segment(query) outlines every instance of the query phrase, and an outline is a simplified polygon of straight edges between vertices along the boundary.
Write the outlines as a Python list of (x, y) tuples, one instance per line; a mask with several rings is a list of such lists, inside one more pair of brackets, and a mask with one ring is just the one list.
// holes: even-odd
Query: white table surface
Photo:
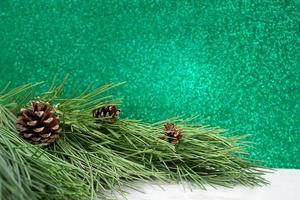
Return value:
[(129, 193), (124, 197), (118, 196), (117, 200), (122, 200), (126, 199), (131, 200), (300, 200), (300, 169), (297, 170), (293, 169), (277, 169), (274, 173), (265, 175), (266, 177), (271, 183), (270, 185), (261, 187), (247, 187), (239, 186), (232, 188), (217, 187), (217, 189), (208, 186), (206, 191), (199, 188), (195, 188), (191, 189), (185, 186), (184, 188), (181, 184), (176, 184), (160, 185), (164, 188), (159, 187), (156, 183), (151, 184), (135, 183), (141, 188), (141, 192), (138, 192), (131, 189), (125, 189)]

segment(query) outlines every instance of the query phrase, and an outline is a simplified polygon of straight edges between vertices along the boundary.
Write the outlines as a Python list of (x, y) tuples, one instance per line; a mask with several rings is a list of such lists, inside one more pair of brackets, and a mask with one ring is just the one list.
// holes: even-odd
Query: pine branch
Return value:
[[(9, 109), (13, 111), (17, 108), (28, 106), (24, 102), (28, 99), (35, 99), (33, 89), (36, 85), (25, 85), (10, 91), (5, 88), (0, 94), (0, 127), (2, 132), (0, 140), (3, 155), (0, 160), (0, 167), (5, 173), (1, 174), (0, 179), (4, 184), (0, 185), (1, 195), (11, 194), (14, 198), (14, 188), (23, 188), (24, 192), (17, 193), (16, 199), (24, 199), (26, 194), (34, 194), (36, 199), (45, 195), (49, 198), (88, 197), (95, 200), (99, 191), (110, 189), (116, 192), (123, 193), (119, 186), (130, 185), (133, 180), (142, 180), (147, 181), (152, 178), (164, 181), (190, 181), (204, 188), (206, 184), (231, 187), (237, 184), (248, 185), (260, 185), (268, 183), (261, 175), (269, 171), (255, 164), (247, 158), (246, 143), (242, 140), (244, 136), (228, 136), (228, 130), (198, 125), (188, 125), (185, 121), (173, 119), (153, 124), (145, 123), (135, 120), (121, 119), (113, 123), (110, 116), (97, 118), (93, 118), (93, 112), (100, 108), (120, 104), (120, 99), (115, 100), (105, 93), (121, 84), (108, 84), (93, 90), (91, 85), (79, 95), (68, 96), (63, 93), (67, 78), (59, 85), (54, 80), (49, 90), (38, 97), (38, 101), (49, 106), (60, 118), (62, 130), (60, 137), (54, 144), (44, 147), (27, 143), (18, 136), (15, 127), (16, 118)], [(183, 137), (179, 142), (179, 137), (172, 145), (168, 141), (169, 136), (164, 136), (167, 140), (161, 139), (163, 135), (163, 124), (167, 122), (173, 122), (183, 133)], [(16, 170), (11, 173), (7, 173), (10, 166)], [(103, 198), (110, 197), (103, 194)], [(10, 163), (15, 163), (12, 167)]]

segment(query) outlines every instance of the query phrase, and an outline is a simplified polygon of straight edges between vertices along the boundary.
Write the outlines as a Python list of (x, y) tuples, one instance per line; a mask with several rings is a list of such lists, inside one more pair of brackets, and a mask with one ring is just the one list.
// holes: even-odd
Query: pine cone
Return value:
[(31, 108), (22, 108), (20, 113), (17, 119), (17, 129), (21, 137), (22, 137), (29, 142), (33, 144), (43, 144), (41, 143), (49, 144), (55, 141), (59, 137), (60, 127), (60, 122), (58, 118), (47, 104), (42, 103), (38, 101), (33, 101), (31, 104)]
[(159, 137), (164, 140), (169, 140), (167, 141), (173, 144), (178, 144), (180, 139), (183, 137), (182, 130), (176, 129), (174, 124), (170, 123), (166, 123), (164, 126), (164, 128), (163, 133), (166, 135)]
[(108, 106), (100, 108), (94, 111), (93, 116), (96, 118), (110, 118), (112, 123), (114, 123), (116, 119), (119, 115), (121, 111), (121, 110), (116, 107), (115, 105), (110, 105), (112, 106)]

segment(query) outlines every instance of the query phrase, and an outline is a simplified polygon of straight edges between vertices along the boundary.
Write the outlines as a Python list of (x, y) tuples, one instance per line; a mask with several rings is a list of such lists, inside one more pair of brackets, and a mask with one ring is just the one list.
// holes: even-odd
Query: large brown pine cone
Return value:
[(110, 118), (112, 123), (114, 123), (116, 119), (119, 115), (121, 111), (121, 110), (116, 107), (118, 106), (112, 105), (110, 106), (103, 107), (98, 109), (93, 112), (93, 116), (96, 118)]
[(59, 137), (60, 127), (60, 122), (58, 118), (47, 104), (42, 103), (38, 101), (33, 101), (30, 108), (22, 108), (18, 116), (17, 121), (17, 129), (21, 137), (22, 137), (29, 142), (33, 144), (49, 144), (55, 141)]
[(182, 130), (176, 129), (174, 124), (172, 123), (166, 123), (164, 126), (164, 131), (163, 129), (164, 136), (159, 137), (164, 140), (166, 140), (171, 143), (174, 144), (178, 144), (180, 140), (183, 136)]

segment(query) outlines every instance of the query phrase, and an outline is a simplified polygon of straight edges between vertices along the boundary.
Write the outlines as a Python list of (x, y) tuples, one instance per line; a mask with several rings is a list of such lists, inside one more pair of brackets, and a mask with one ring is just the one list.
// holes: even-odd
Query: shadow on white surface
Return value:
[(239, 186), (232, 188), (217, 187), (217, 189), (208, 186), (206, 191), (199, 188), (194, 187), (192, 191), (186, 187), (185, 188), (181, 185), (177, 184), (165, 184), (160, 187), (155, 183), (152, 184), (136, 183), (140, 187), (142, 192), (138, 192), (134, 190), (130, 189), (125, 189), (128, 193), (125, 197), (119, 196), (116, 198), (119, 200), (126, 200), (124, 199), (133, 200), (300, 200), (300, 170), (290, 169), (277, 169), (274, 173), (265, 175), (266, 177), (271, 183), (270, 185), (261, 187), (249, 187)]

